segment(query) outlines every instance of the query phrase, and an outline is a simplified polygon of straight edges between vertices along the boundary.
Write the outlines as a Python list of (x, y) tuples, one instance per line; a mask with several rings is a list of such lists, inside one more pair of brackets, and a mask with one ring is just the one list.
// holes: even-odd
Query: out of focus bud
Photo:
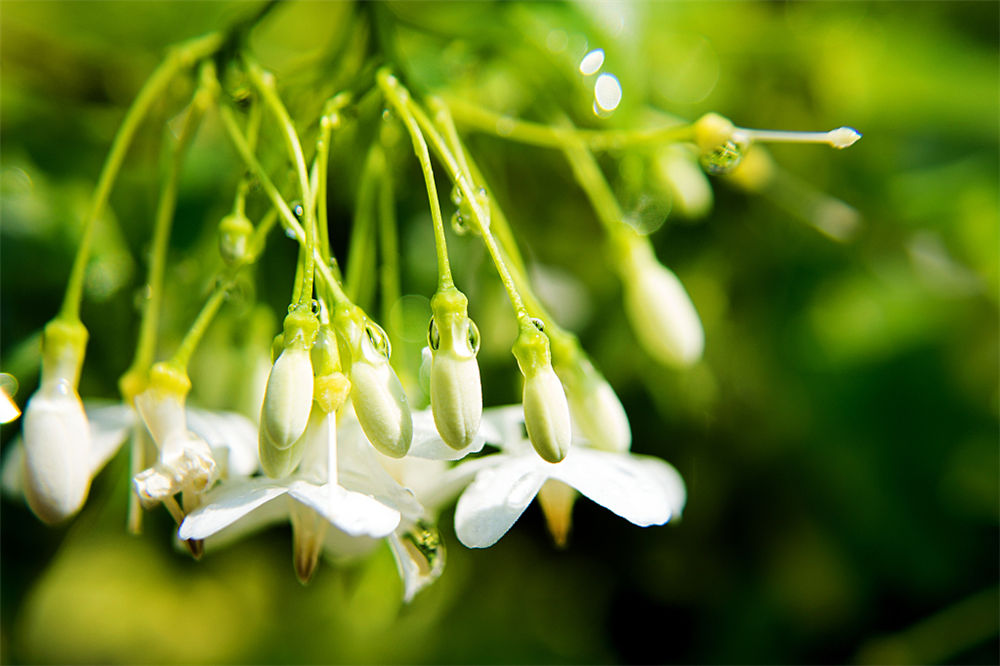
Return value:
[(89, 424), (76, 389), (88, 333), (79, 321), (71, 322), (54, 320), (46, 326), (43, 339), (43, 367), (40, 387), (29, 401), (24, 416), (23, 430), (25, 453), (24, 461), (25, 495), (31, 509), (43, 521), (51, 524), (61, 522), (79, 511), (87, 496), (90, 482), (90, 433)]
[(260, 420), (260, 447), (272, 446), (280, 450), (288, 448), (301, 437), (307, 423), (313, 399), (313, 371), (310, 353), (320, 323), (312, 312), (297, 308), (288, 314), (284, 322), (283, 349), (273, 366), (267, 382)]
[(662, 185), (671, 193), (674, 209), (686, 218), (693, 219), (701, 218), (708, 214), (713, 204), (713, 193), (709, 182), (704, 172), (698, 165), (696, 158), (691, 152), (689, 146), (674, 144), (669, 144), (657, 151), (655, 158), (655, 172)]
[(699, 317), (690, 299), (676, 275), (657, 260), (647, 240), (636, 237), (630, 240), (629, 252), (621, 260), (620, 268), (625, 294), (625, 308), (633, 329), (645, 350), (662, 363), (677, 367), (690, 366), (701, 358), (704, 346), (704, 334)]
[(184, 403), (191, 385), (186, 374), (171, 365), (160, 363), (152, 367), (148, 389), (136, 397), (135, 405), (159, 450), (157, 464), (136, 474), (132, 483), (143, 505), (149, 506), (180, 492), (201, 492), (207, 489), (216, 478), (217, 468), (209, 446), (204, 440), (188, 430)]
[(541, 322), (522, 322), (513, 351), (525, 380), (523, 392), (523, 406), (528, 437), (539, 456), (551, 463), (561, 462), (568, 453), (572, 437), (570, 414), (565, 392), (552, 367), (548, 339), (538, 327)]
[(576, 340), (567, 336), (568, 340), (552, 340), (552, 352), (554, 368), (565, 389), (572, 419), (583, 436), (596, 448), (617, 452), (627, 451), (631, 444), (631, 431), (626, 413), (614, 390), (579, 347)]
[(352, 403), (359, 422), (367, 438), (377, 450), (390, 457), (401, 458), (408, 452), (413, 435), (412, 420), (405, 393), (388, 360), (390, 352), (388, 339), (383, 330), (354, 305), (339, 306), (335, 315), (335, 324), (341, 347), (341, 363), (350, 362), (349, 373)]
[(219, 251), (224, 261), (230, 265), (237, 263), (247, 258), (249, 250), (249, 242), (254, 230), (253, 225), (242, 211), (236, 211), (223, 218), (218, 225), (218, 231)]
[(430, 378), (431, 407), (437, 429), (444, 442), (458, 451), (469, 445), (479, 429), (482, 413), (482, 395), (480, 373), (476, 356), (479, 346), (479, 330), (467, 315), (467, 298), (460, 292), (452, 287), (437, 292), (431, 300), (432, 316), (428, 336), (428, 342), (432, 355)]

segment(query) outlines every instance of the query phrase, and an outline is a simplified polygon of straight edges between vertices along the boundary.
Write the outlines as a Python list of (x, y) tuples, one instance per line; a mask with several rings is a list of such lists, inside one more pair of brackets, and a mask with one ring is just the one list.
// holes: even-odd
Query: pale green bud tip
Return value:
[(66, 380), (45, 382), (29, 401), (24, 416), (23, 428), (25, 453), (24, 462), (25, 494), (30, 508), (43, 521), (50, 524), (61, 522), (79, 511), (88, 494), (90, 481), (90, 435), (89, 424), (81, 402), (73, 386)]
[(632, 264), (626, 274), (625, 287), (625, 305), (628, 316), (640, 342), (648, 353), (663, 363), (684, 368), (700, 360), (704, 347), (704, 332), (698, 315), (688, 295), (675, 274), (650, 256), (633, 258)]
[(66, 380), (75, 388), (78, 383), (80, 370), (83, 362), (89, 332), (79, 320), (65, 320), (57, 318), (49, 322), (45, 327), (43, 334), (43, 359), (42, 384), (49, 380)]
[(351, 397), (355, 412), (366, 436), (375, 448), (385, 455), (395, 458), (401, 458), (408, 452), (412, 439), (412, 420), (405, 394), (397, 376), (384, 358), (379, 357), (373, 360), (365, 359), (353, 364), (351, 370)]
[(280, 449), (287, 449), (301, 436), (305, 429), (313, 401), (314, 381), (312, 366), (309, 353), (304, 347), (293, 346), (285, 349), (274, 364), (267, 382), (261, 414), (261, 444), (268, 443)]
[(862, 136), (860, 132), (850, 127), (840, 127), (828, 133), (830, 145), (838, 149), (844, 149), (856, 143)]
[(523, 395), (523, 401), (525, 424), (530, 441), (540, 457), (551, 463), (557, 463), (564, 459), (568, 452), (571, 443), (572, 433), (569, 409), (565, 392), (555, 372), (549, 367), (540, 369), (525, 380)]
[(253, 225), (242, 212), (235, 212), (221, 219), (218, 228), (219, 251), (224, 261), (228, 264), (234, 264), (246, 258), (249, 250), (249, 242), (254, 230)]

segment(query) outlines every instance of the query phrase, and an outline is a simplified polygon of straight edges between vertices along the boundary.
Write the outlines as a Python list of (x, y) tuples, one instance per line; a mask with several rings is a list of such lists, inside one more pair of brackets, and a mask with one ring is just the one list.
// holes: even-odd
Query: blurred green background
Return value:
[[(765, 193), (713, 178), (714, 206), (704, 219), (689, 221), (674, 210), (653, 237), (659, 256), (685, 283), (706, 327), (706, 359), (688, 372), (659, 368), (639, 349), (628, 329), (596, 221), (560, 154), (471, 133), (467, 138), (530, 258), (565, 288), (555, 315), (577, 331), (631, 414), (635, 450), (673, 462), (688, 483), (684, 520), (661, 528), (637, 529), (584, 499), (577, 503), (569, 549), (555, 549), (536, 505), (489, 551), (467, 551), (455, 539), (449, 510), (440, 519), (449, 559), (443, 577), (406, 607), (389, 550), (348, 566), (323, 565), (308, 588), (294, 579), (288, 528), (267, 531), (195, 562), (171, 545), (169, 516), (154, 511), (139, 538), (124, 533), (128, 462), (120, 455), (95, 481), (86, 509), (67, 527), (47, 529), (18, 500), (2, 502), (1, 658), (11, 663), (998, 663), (998, 249), (998, 4), (993, 2), (779, 3), (681, 3), (619, 4), (404, 3), (360, 8), (344, 2), (279, 5), (251, 37), (251, 47), (287, 88), (288, 104), (310, 123), (310, 82), (331, 86), (341, 63), (329, 56), (374, 13), (394, 26), (393, 41), (409, 84), (537, 118), (552, 101), (588, 127), (634, 127), (648, 124), (650, 107), (692, 119), (714, 110), (747, 127), (816, 130), (851, 124), (865, 137), (843, 153), (819, 146), (778, 146), (769, 151), (785, 175)], [(21, 407), (37, 383), (39, 329), (57, 310), (91, 189), (123, 111), (170, 43), (227, 25), (255, 7), (244, 3), (6, 2), (0, 8), (0, 187), (1, 369), (18, 377)], [(130, 361), (164, 134), (183, 92), (161, 104), (139, 135), (110, 204), (117, 224), (102, 224), (82, 315), (92, 334), (80, 394), (115, 399), (117, 378)], [(214, 258), (214, 224), (225, 211), (241, 169), (210, 122), (187, 159), (172, 247), (162, 350), (168, 352), (198, 308)], [(295, 248), (276, 236), (256, 275), (224, 310), (193, 369), (194, 401), (209, 407), (253, 410), (232, 400), (247, 354), (273, 336), (290, 281)], [(499, 287), (475, 238), (453, 241), (457, 276), (484, 337), (481, 356), (487, 405), (514, 401), (519, 387), (508, 349), (514, 333)], [(396, 160), (406, 294), (430, 295), (434, 277), (426, 200), (414, 159), (403, 146)], [(650, 150), (604, 154), (600, 162), (629, 215), (664, 217), (671, 199), (651, 185)], [(593, 117), (569, 57), (580, 48), (602, 47), (624, 90), (622, 105), (607, 121)], [(346, 139), (331, 165), (331, 214), (341, 250), (362, 154)], [(815, 230), (817, 196), (837, 197), (857, 210), (862, 222), (850, 242), (836, 242)], [(397, 347), (394, 361), (415, 364), (420, 335)], [(426, 301), (417, 298), (406, 307), (422, 330)], [(5, 448), (20, 427), (3, 425)]]

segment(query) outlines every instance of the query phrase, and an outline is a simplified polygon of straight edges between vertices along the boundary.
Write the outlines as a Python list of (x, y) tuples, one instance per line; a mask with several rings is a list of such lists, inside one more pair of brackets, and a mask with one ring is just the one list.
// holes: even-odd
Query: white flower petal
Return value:
[(383, 537), (391, 533), (401, 521), (399, 512), (366, 495), (348, 490), (336, 485), (326, 484), (321, 486), (303, 481), (294, 481), (288, 491), (290, 496), (315, 510), (336, 527), (353, 536), (362, 536)]
[(684, 502), (683, 484), (675, 470), (663, 461), (652, 457), (607, 452), (577, 447), (564, 461), (551, 467), (550, 476), (575, 488), (584, 495), (638, 526), (662, 525), (679, 512)]
[(459, 499), (455, 514), (455, 527), (458, 538), (466, 546), (472, 548), (489, 547), (498, 541), (511, 527), (536, 495), (547, 478), (547, 474), (540, 466), (549, 464), (531, 457), (516, 457), (500, 455), (495, 458), (496, 465), (481, 471)]
[(338, 529), (327, 530), (324, 540), (324, 554), (335, 563), (342, 563), (369, 554), (382, 540), (366, 536), (352, 536)]
[(380, 464), (375, 451), (368, 443), (360, 426), (356, 420), (344, 416), (338, 427), (338, 437), (337, 482), (344, 488), (372, 496), (384, 504), (396, 509), (404, 516), (414, 520), (423, 515), (424, 510), (411, 491), (404, 488), (397, 483)]
[(24, 452), (23, 443), (19, 436), (13, 443), (9, 445), (3, 456), (2, 473), (1, 471), (3, 493), (10, 499), (21, 499), (23, 491), (23, 474)]
[(179, 530), (178, 534), (181, 539), (204, 539), (218, 532), (264, 504), (288, 492), (288, 488), (266, 478), (258, 478), (252, 480), (221, 485), (205, 495), (203, 505), (186, 517)]
[[(240, 414), (233, 412), (216, 412), (193, 408), (187, 408), (187, 418), (188, 428), (207, 442), (215, 455), (223, 450), (227, 451), (228, 468), (227, 473), (230, 478), (251, 476), (258, 468), (258, 428), (251, 420)], [(224, 457), (218, 454), (217, 458)]]
[(91, 447), (90, 454), (91, 474), (96, 475), (113, 456), (127, 439), (138, 417), (134, 410), (131, 406), (119, 403), (97, 404), (87, 401), (84, 406), (90, 424), (91, 436)]
[[(452, 448), (441, 439), (436, 427), (432, 412), (428, 409), (412, 413), (413, 427), (413, 441), (407, 456), (435, 460), (458, 460), (470, 454), (479, 452), (487, 440), (483, 437), (484, 430), (481, 423), (480, 430), (468, 446), (458, 450)], [(491, 426), (486, 432), (491, 433), (496, 430)]]
[(527, 453), (533, 450), (527, 436), (524, 424), (524, 413), (522, 404), (520, 404), (484, 409), (483, 420), (481, 430), (486, 442), (497, 445), (509, 452)]
[(289, 518), (288, 508), (285, 502), (279, 501), (267, 501), (215, 533), (204, 541), (204, 548), (206, 552), (211, 552), (227, 546), (252, 534), (274, 525), (287, 523)]

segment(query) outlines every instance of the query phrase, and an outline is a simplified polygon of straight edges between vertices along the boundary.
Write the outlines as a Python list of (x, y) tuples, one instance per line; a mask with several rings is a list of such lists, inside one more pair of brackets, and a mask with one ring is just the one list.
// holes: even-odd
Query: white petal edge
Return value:
[[(484, 430), (481, 423), (480, 430), (469, 445), (459, 450), (453, 449), (442, 440), (436, 428), (432, 413), (429, 409), (412, 413), (413, 429), (413, 439), (408, 455), (413, 457), (436, 460), (458, 460), (470, 454), (479, 452), (487, 441), (484, 436)], [(492, 432), (491, 426), (486, 432)]]
[(443, 558), (427, 572), (421, 571), (421, 567), (411, 549), (407, 547), (397, 533), (389, 535), (388, 540), (399, 574), (404, 586), (404, 603), (410, 603), (416, 594), (433, 582), (440, 576), (443, 570)]
[(495, 460), (496, 465), (480, 471), (458, 500), (455, 515), (455, 529), (460, 542), (470, 548), (485, 548), (493, 545), (509, 530), (537, 494), (547, 478), (546, 471), (540, 466), (549, 464), (535, 458), (498, 455)]
[(87, 401), (84, 406), (90, 424), (91, 436), (91, 448), (90, 455), (91, 475), (95, 476), (107, 463), (127, 439), (139, 417), (131, 406), (119, 403), (100, 404)]
[(384, 537), (393, 532), (400, 523), (400, 513), (367, 495), (347, 490), (339, 486), (328, 484), (320, 486), (304, 481), (295, 481), (290, 486), (289, 493), (291, 497), (315, 510), (337, 528), (352, 536)]
[(560, 463), (551, 467), (550, 476), (568, 484), (590, 499), (638, 526), (662, 525), (680, 512), (684, 503), (684, 487), (679, 475), (669, 464), (655, 457), (607, 452), (577, 447)]
[(178, 535), (181, 539), (206, 539), (250, 513), (262, 505), (288, 492), (288, 487), (266, 478), (257, 478), (251, 480), (220, 485), (205, 495), (203, 505), (187, 516), (179, 528)]

